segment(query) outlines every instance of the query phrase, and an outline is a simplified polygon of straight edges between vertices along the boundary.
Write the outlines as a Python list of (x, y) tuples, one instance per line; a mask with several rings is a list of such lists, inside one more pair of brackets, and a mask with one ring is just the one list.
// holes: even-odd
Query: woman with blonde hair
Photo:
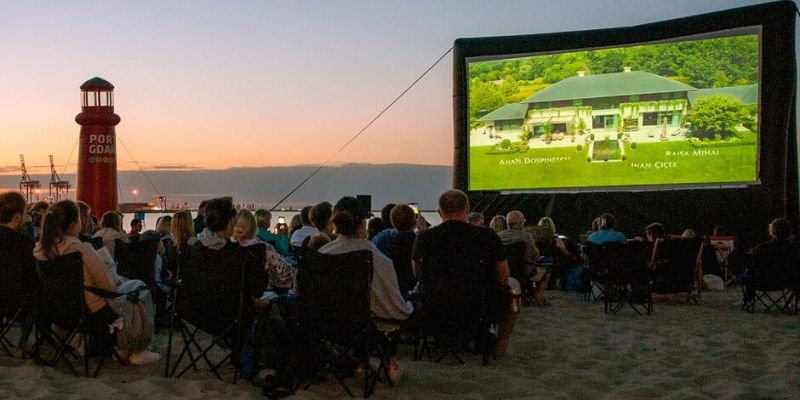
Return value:
[(266, 260), (265, 269), (269, 278), (269, 284), (268, 289), (278, 294), (286, 293), (293, 288), (294, 278), (293, 280), (294, 271), (272, 245), (261, 240), (256, 237), (257, 228), (257, 221), (253, 213), (246, 209), (242, 209), (236, 214), (233, 231), (233, 241), (237, 242), (244, 247), (248, 247), (262, 242), (266, 247)]
[(489, 226), (494, 232), (498, 233), (508, 228), (506, 217), (501, 215), (495, 215), (490, 222)]
[[(34, 255), (38, 261), (50, 261), (67, 254), (79, 252), (83, 263), (83, 278), (85, 287), (92, 287), (111, 292), (117, 291), (121, 293), (130, 292), (144, 285), (141, 281), (128, 281), (118, 286), (111, 277), (107, 266), (90, 244), (81, 242), (77, 237), (82, 232), (78, 206), (70, 200), (63, 200), (50, 207), (43, 218), (41, 237), (34, 250)], [(153, 363), (160, 359), (160, 355), (149, 351), (148, 347), (153, 336), (152, 305), (149, 292), (145, 289), (140, 291), (139, 302), (135, 304), (128, 302), (126, 296), (108, 299), (86, 290), (84, 292), (85, 303), (90, 313), (89, 322), (101, 326), (117, 329), (117, 350), (120, 356), (127, 357), (129, 362), (136, 365)]]
[(172, 243), (173, 247), (181, 248), (186, 245), (191, 245), (192, 239), (195, 235), (194, 226), (194, 222), (190, 211), (186, 210), (182, 210), (175, 213), (170, 220), (169, 231), (172, 238)]

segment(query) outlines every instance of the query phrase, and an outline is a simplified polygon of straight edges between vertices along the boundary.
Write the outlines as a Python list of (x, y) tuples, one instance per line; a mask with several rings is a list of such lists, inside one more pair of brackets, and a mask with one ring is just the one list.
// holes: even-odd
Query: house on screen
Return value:
[(558, 82), (530, 96), (517, 104), (508, 104), (480, 118), (488, 126), (498, 130), (519, 129), (526, 125), (535, 134), (545, 133), (545, 125), (552, 124), (552, 132), (567, 132), (581, 128), (616, 132), (621, 123), (624, 131), (634, 131), (643, 128), (662, 128), (667, 131), (678, 131), (687, 112), (689, 93), (697, 90), (692, 86), (651, 73), (640, 71), (632, 71), (626, 67), (623, 72), (592, 75), (588, 75), (581, 71), (577, 75)]
[(750, 106), (758, 104), (759, 89), (757, 84), (752, 84), (750, 85), (702, 89), (698, 89), (689, 93), (689, 97), (690, 109), (692, 104), (696, 104), (700, 98), (715, 95), (723, 95), (732, 97), (739, 101), (746, 106)]

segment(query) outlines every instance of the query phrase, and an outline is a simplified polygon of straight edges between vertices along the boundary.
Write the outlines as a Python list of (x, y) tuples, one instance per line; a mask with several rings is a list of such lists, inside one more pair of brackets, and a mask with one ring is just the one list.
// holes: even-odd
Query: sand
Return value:
[[(550, 292), (551, 307), (523, 309), (506, 356), (481, 368), (479, 356), (469, 355), (465, 365), (411, 361), (411, 347), (401, 345), (400, 356), (406, 374), (396, 389), (380, 384), (372, 398), (381, 399), (720, 399), (788, 399), (800, 397), (800, 317), (777, 314), (750, 314), (731, 308), (730, 303), (741, 298), (738, 288), (703, 294), (704, 304), (657, 303), (653, 316), (637, 316), (629, 308), (614, 316), (605, 316), (602, 304), (584, 303), (581, 295), (558, 292)], [(110, 362), (97, 378), (75, 378), (62, 366), (56, 369), (37, 366), (32, 361), (2, 356), (0, 360), (0, 398), (78, 399), (83, 398), (143, 398), (234, 399), (261, 398), (259, 390), (244, 382), (235, 385), (219, 381), (207, 372), (190, 373), (179, 379), (162, 378), (163, 364), (144, 367), (124, 367)], [(297, 392), (296, 399), (347, 398), (332, 381)]]

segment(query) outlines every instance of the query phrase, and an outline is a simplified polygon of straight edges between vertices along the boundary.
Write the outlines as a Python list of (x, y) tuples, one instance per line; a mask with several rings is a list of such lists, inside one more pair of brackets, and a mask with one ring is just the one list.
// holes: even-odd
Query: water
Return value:
[[(144, 230), (155, 229), (158, 218), (168, 215), (170, 216), (174, 213), (166, 213), (150, 212), (144, 214)], [(287, 224), (290, 222), (293, 216), (299, 214), (299, 211), (272, 211), (272, 221), (273, 227), (277, 223), (280, 216), (284, 217)], [(426, 220), (432, 225), (437, 225), (441, 223), (441, 219), (437, 212), (425, 211), (420, 212)], [(124, 213), (123, 228), (127, 231), (130, 226), (130, 222), (134, 217), (134, 213)], [(376, 216), (380, 216), (380, 210), (371, 212)], [(191, 216), (196, 217), (197, 213), (193, 211)]]

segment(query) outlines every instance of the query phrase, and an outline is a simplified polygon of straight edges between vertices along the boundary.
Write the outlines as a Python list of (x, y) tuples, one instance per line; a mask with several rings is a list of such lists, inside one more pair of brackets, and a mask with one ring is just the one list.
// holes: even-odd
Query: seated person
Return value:
[(646, 226), (645, 229), (646, 240), (651, 243), (652, 243), (660, 239), (664, 240), (667, 236), (666, 231), (664, 227), (661, 223), (655, 222)]
[(256, 235), (260, 240), (272, 245), (281, 256), (287, 256), (289, 251), (289, 237), (287, 233), (274, 233), (269, 230), (271, 223), (272, 215), (270, 211), (264, 209), (260, 209), (255, 212), (255, 217), (258, 225), (258, 229)]
[(506, 220), (508, 224), (508, 228), (498, 233), (498, 236), (504, 246), (520, 242), (525, 242), (525, 251), (523, 259), (523, 271), (518, 271), (516, 276), (511, 275), (520, 282), (520, 284), (524, 289), (526, 279), (537, 283), (534, 295), (534, 301), (538, 304), (545, 305), (544, 294), (546, 287), (547, 269), (536, 264), (539, 257), (539, 251), (531, 234), (525, 231), (525, 219), (523, 213), (517, 210), (509, 212), (506, 216)]
[[(35, 259), (43, 261), (53, 260), (62, 255), (77, 252), (81, 252), (84, 275), (84, 285), (110, 291), (126, 292), (145, 284), (140, 281), (129, 281), (119, 287), (110, 276), (106, 265), (89, 243), (83, 243), (78, 239), (81, 229), (81, 224), (78, 206), (70, 200), (63, 200), (50, 207), (43, 220), (41, 237), (34, 251)], [(141, 291), (138, 304), (129, 303), (125, 295), (110, 300), (89, 291), (84, 291), (85, 302), (90, 312), (89, 323), (117, 327), (117, 350), (121, 357), (127, 357), (129, 363), (136, 365), (153, 363), (160, 359), (160, 355), (149, 351), (148, 347), (153, 337), (153, 318), (150, 294), (146, 289)], [(117, 321), (122, 318), (122, 325)]]
[(143, 229), (143, 221), (137, 218), (131, 219), (130, 228), (131, 228), (128, 234), (131, 242), (135, 242), (139, 240), (141, 233)]
[(396, 273), (401, 293), (406, 294), (413, 289), (417, 282), (417, 280), (413, 273), (411, 256), (416, 235), (414, 231), (416, 223), (416, 216), (414, 211), (408, 204), (397, 204), (390, 212), (390, 217), (393, 228), (389, 228), (381, 232), (374, 237), (372, 241), (378, 249), (392, 260)]
[[(256, 237), (256, 219), (251, 211), (244, 209), (238, 211), (235, 219), (232, 238), (243, 247), (248, 247), (258, 243), (264, 244), (266, 249), (266, 263), (264, 267), (269, 279), (269, 285), (266, 291), (270, 291), (278, 295), (286, 293), (294, 287), (294, 271), (272, 245), (264, 242)], [(267, 294), (267, 298), (273, 297), (273, 295)], [(263, 295), (261, 299), (266, 299)]]
[(317, 232), (309, 237), (308, 246), (309, 251), (319, 251), (319, 249), (331, 241), (330, 237), (326, 234), (321, 232)]
[(599, 245), (608, 242), (621, 242), (623, 243), (627, 241), (627, 237), (622, 233), (615, 230), (615, 219), (613, 215), (607, 213), (600, 215), (599, 226), (599, 230), (590, 234), (587, 240), (588, 242)]
[(551, 270), (551, 282), (557, 280), (561, 282), (562, 290), (566, 285), (566, 277), (568, 270), (577, 265), (578, 259), (578, 251), (571, 242), (564, 236), (558, 234), (553, 220), (549, 217), (543, 217), (538, 221), (537, 225), (531, 233), (537, 246), (542, 256), (548, 256), (553, 258), (553, 267)]
[(130, 242), (129, 236), (124, 233), (122, 229), (122, 217), (120, 213), (115, 211), (109, 211), (104, 213), (100, 222), (101, 229), (96, 232), (93, 237), (98, 238), (102, 238), (103, 246), (108, 252), (111, 257), (114, 257), (115, 251), (115, 241), (120, 240), (126, 243)]
[(306, 206), (301, 209), (300, 217), (300, 221), (302, 224), (302, 226), (291, 234), (290, 241), (290, 245), (295, 248), (301, 247), (305, 239), (312, 234), (317, 232), (319, 230), (315, 227), (314, 227), (310, 219), (309, 214), (312, 206)]
[[(439, 259), (450, 268), (456, 260), (460, 261), (466, 259), (481, 260), (480, 267), (486, 269), (483, 275), (488, 318), (490, 322), (498, 324), (496, 346), (495, 350), (498, 355), (503, 355), (506, 351), (511, 333), (516, 322), (517, 314), (511, 311), (511, 299), (509, 285), (518, 285), (514, 279), (510, 277), (508, 265), (499, 236), (490, 229), (474, 226), (467, 223), (470, 210), (468, 196), (460, 190), (448, 190), (439, 197), (439, 213), (442, 219), (442, 223), (421, 233), (418, 237), (414, 249), (413, 256), (415, 275), (423, 281), (428, 267), (440, 267)], [(423, 299), (425, 290), (433, 290), (422, 285)]]
[[(319, 252), (325, 254), (338, 254), (361, 250), (370, 250), (373, 255), (373, 277), (371, 283), (371, 309), (373, 316), (380, 319), (401, 321), (409, 318), (414, 310), (412, 303), (405, 300), (401, 295), (392, 261), (377, 249), (373, 243), (364, 239), (366, 235), (366, 220), (368, 216), (368, 211), (363, 209), (360, 201), (355, 198), (346, 196), (339, 200), (334, 207), (332, 221), (339, 236), (333, 241), (320, 248)], [(389, 357), (388, 368), (389, 378), (396, 382), (402, 374), (394, 352), (393, 347), (390, 343), (387, 353)]]
[[(783, 218), (776, 218), (768, 225), (769, 240), (756, 246), (749, 252), (751, 260), (750, 266), (740, 279), (745, 288), (743, 301), (747, 302), (752, 301), (755, 295), (755, 289), (752, 281), (758, 281), (766, 283), (782, 283), (789, 287), (796, 287), (800, 272), (796, 264), (800, 252), (792, 234), (792, 227), (789, 221)], [(751, 261), (769, 261), (763, 264), (757, 264)]]
[(482, 213), (476, 212), (471, 212), (469, 216), (469, 223), (475, 226), (483, 227), (484, 225), (484, 217)]

